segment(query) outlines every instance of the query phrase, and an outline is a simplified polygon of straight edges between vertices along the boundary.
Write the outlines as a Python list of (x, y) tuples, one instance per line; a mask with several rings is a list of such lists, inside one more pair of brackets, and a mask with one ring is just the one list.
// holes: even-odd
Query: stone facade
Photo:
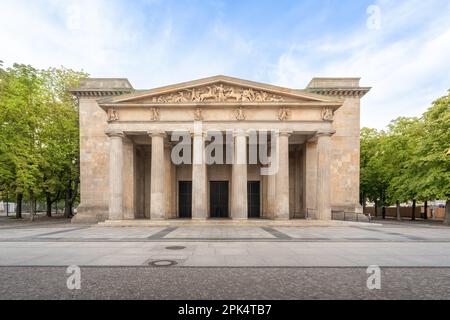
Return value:
[[(201, 220), (216, 217), (244, 220), (250, 217), (283, 220), (305, 217), (326, 220), (331, 219), (331, 210), (359, 211), (359, 157), (360, 99), (370, 88), (360, 87), (358, 78), (314, 78), (305, 90), (291, 89), (222, 76), (218, 76), (149, 90), (135, 90), (126, 79), (85, 79), (79, 87), (71, 90), (79, 99), (80, 112), (81, 186), (81, 204), (73, 222), (95, 222), (109, 220), (149, 219), (153, 220), (172, 219), (183, 217)], [(250, 147), (252, 143), (250, 133), (263, 131), (275, 133), (272, 137), (276, 143), (268, 150), (272, 158), (276, 155), (278, 170), (272, 175), (261, 174), (268, 163), (251, 162)], [(212, 131), (222, 131), (224, 138), (231, 132), (232, 152), (224, 148), (224, 154), (232, 160), (226, 164), (206, 164), (206, 156), (210, 142), (207, 134)], [(189, 132), (190, 136), (188, 163), (173, 163), (171, 155), (177, 144), (173, 138), (175, 132)], [(254, 145), (255, 150), (261, 150), (261, 145)]]

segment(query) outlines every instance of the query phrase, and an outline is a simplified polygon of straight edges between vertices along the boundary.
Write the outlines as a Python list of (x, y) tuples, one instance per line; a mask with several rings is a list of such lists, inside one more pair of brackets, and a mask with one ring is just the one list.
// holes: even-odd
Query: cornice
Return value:
[(72, 93), (72, 94), (79, 98), (80, 97), (96, 97), (101, 98), (114, 96), (118, 96), (131, 93), (133, 90), (129, 88), (117, 89), (82, 89), (78, 88), (76, 89), (72, 89), (68, 91)]
[(371, 89), (370, 87), (357, 87), (339, 88), (335, 88), (329, 87), (331, 88), (308, 88), (307, 91), (317, 94), (328, 96), (338, 97), (342, 98), (349, 97), (356, 97), (361, 98), (368, 93)]

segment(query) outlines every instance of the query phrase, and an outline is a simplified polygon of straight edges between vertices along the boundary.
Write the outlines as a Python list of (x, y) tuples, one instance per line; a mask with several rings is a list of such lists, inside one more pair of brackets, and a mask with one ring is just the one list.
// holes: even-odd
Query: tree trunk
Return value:
[(30, 200), (30, 219), (33, 223), (35, 217), (36, 205), (34, 196), (34, 192), (32, 191), (31, 190), (29, 194)]
[(444, 224), (449, 225), (450, 225), (450, 200), (447, 200), (446, 203), (445, 209), (445, 213)]
[(23, 195), (22, 193), (18, 193), (16, 199), (16, 219), (22, 219), (22, 207)]
[(374, 205), (374, 216), (377, 217), (378, 215), (378, 204), (377, 200), (375, 200)]
[(385, 205), (383, 205), (382, 210), (382, 219), (386, 219), (386, 209)]
[(415, 213), (416, 205), (416, 201), (417, 200), (413, 199), (412, 209), (412, 213), (411, 220), (414, 221), (415, 219)]
[(46, 213), (47, 217), (52, 217), (52, 202), (51, 197), (49, 193), (47, 193), (46, 196)]
[(426, 200), (424, 203), (424, 219), (427, 220), (428, 218), (428, 211), (427, 213), (428, 209), (428, 203)]
[(6, 202), (6, 212), (8, 218), (9, 216), (9, 194), (7, 191)]
[(70, 218), (72, 215), (72, 201), (71, 203), (72, 196), (72, 190), (71, 186), (68, 186), (66, 191), (65, 198), (65, 202), (64, 217), (66, 218)]
[(402, 220), (401, 216), (400, 205), (400, 201), (397, 200), (396, 203), (396, 212), (397, 220), (400, 221)]

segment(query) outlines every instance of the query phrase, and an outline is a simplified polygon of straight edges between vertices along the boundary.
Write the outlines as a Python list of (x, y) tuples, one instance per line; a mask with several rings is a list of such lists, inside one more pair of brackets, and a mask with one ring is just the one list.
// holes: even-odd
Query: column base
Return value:
[(108, 207), (92, 206), (88, 206), (80, 205), (77, 209), (77, 214), (71, 219), (71, 223), (76, 224), (86, 224), (97, 223), (102, 222), (108, 219), (109, 214)]

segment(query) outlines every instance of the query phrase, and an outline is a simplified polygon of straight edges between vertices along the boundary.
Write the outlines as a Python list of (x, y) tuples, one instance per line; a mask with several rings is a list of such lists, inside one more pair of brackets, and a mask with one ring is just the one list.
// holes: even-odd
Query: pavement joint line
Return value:
[(271, 227), (261, 227), (261, 229), (267, 232), (272, 235), (278, 239), (288, 240), (292, 239), (292, 237), (282, 232)]
[[(361, 269), (366, 270), (367, 266), (341, 266), (320, 265), (314, 266), (310, 265), (306, 266), (294, 266), (290, 265), (286, 266), (278, 265), (280, 266), (250, 266), (246, 265), (240, 266), (230, 266), (226, 265), (218, 266), (203, 266), (181, 265), (175, 265), (170, 267), (165, 267), (165, 269), (314, 269), (318, 268), (325, 269)], [(156, 267), (139, 264), (134, 265), (79, 265), (80, 268), (89, 269), (119, 269), (123, 268), (146, 269), (161, 269), (161, 267)], [(388, 269), (445, 269), (443, 270), (450, 269), (450, 266), (416, 266), (418, 265), (410, 266), (386, 266), (380, 265), (381, 271)], [(21, 269), (30, 268), (59, 268), (64, 269), (68, 267), (64, 265), (0, 265), (0, 270), (3, 268), (23, 268)]]
[(405, 235), (400, 233), (392, 232), (385, 231), (372, 228), (364, 227), (355, 227), (357, 228), (369, 231), (385, 234), (399, 236), (408, 239), (416, 241), (426, 241), (426, 238), (419, 237), (415, 236)]
[[(41, 224), (41, 223), (22, 225), (16, 225), (0, 226), (0, 230), (20, 229), (35, 229), (36, 227), (41, 228), (55, 228), (59, 226), (62, 227), (68, 227), (68, 224), (66, 223), (54, 222), (56, 223)], [(91, 227), (90, 225), (88, 226), (84, 226), (87, 227)]]
[[(18, 243), (29, 242), (36, 243), (40, 242), (45, 243), (62, 243), (66, 242), (71, 243), (96, 242), (100, 243), (105, 242), (117, 243), (124, 242), (124, 243), (139, 242), (143, 243), (146, 242), (205, 242), (287, 242), (285, 243), (294, 242), (319, 242), (342, 243), (355, 243), (374, 242), (374, 240), (356, 239), (345, 238), (331, 239), (328, 240), (324, 238), (295, 238), (285, 239), (263, 238), (236, 238), (232, 239), (222, 238), (161, 238), (155, 239), (143, 238), (111, 239), (101, 238), (83, 239), (61, 238), (42, 238), (38, 239), (22, 238), (16, 239), (1, 239), (0, 243)], [(450, 239), (418, 240), (412, 240), (404, 239), (406, 240), (390, 239), (381, 239), (375, 242), (378, 243), (450, 243)]]
[(172, 232), (178, 229), (178, 227), (168, 227), (148, 237), (147, 239), (151, 240), (158, 239), (162, 239), (166, 236), (170, 234)]
[(64, 233), (68, 232), (81, 230), (91, 228), (89, 227), (76, 227), (74, 228), (69, 228), (71, 229), (57, 231), (51, 232), (40, 234), (33, 236), (34, 237), (45, 237), (50, 235), (54, 235), (62, 233)]

